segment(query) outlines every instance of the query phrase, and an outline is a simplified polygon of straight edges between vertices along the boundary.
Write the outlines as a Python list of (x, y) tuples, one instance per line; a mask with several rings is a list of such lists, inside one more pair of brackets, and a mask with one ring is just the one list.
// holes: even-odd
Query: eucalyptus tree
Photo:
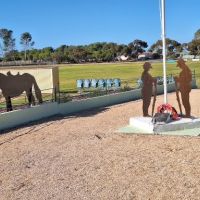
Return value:
[(191, 55), (200, 56), (200, 29), (199, 29), (195, 32), (194, 37), (192, 41), (188, 43), (188, 50), (189, 50)]
[(196, 40), (200, 40), (200, 29), (199, 29), (195, 32), (195, 36), (194, 39)]
[(26, 61), (27, 57), (27, 51), (31, 49), (33, 47), (34, 43), (34, 41), (32, 41), (32, 37), (30, 33), (29, 32), (25, 32), (21, 34), (20, 43), (23, 47), (24, 51), (24, 58)]
[(3, 28), (4, 29), (0, 29), (0, 34), (1, 44), (0, 44), (3, 57), (5, 58), (6, 56), (9, 60), (11, 56), (12, 57), (13, 57), (12, 53), (14, 52), (15, 48), (15, 39), (13, 37), (13, 32), (14, 31), (10, 30)]
[(0, 42), (0, 59), (2, 59), (3, 55), (3, 47), (1, 41)]
[(191, 56), (192, 55), (198, 56), (196, 55), (200, 56), (200, 39), (198, 40), (194, 40), (196, 39), (192, 40), (188, 45)]
[(137, 57), (140, 52), (141, 53), (145, 52), (145, 50), (148, 46), (147, 42), (142, 40), (137, 39), (132, 42), (128, 44), (128, 46), (131, 50), (131, 53), (132, 57), (138, 58)]
[[(182, 43), (180, 43), (175, 40), (171, 40), (173, 39), (166, 38), (166, 44), (167, 52), (167, 56), (170, 58), (175, 58), (179, 55), (183, 48), (181, 44)], [(150, 48), (149, 51), (150, 51), (154, 53), (158, 53), (156, 54), (162, 55), (162, 40), (159, 40), (153, 44)]]

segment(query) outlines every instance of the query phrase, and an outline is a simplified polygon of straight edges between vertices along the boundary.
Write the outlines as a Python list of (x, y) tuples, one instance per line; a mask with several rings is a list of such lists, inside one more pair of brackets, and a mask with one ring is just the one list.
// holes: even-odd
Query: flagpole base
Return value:
[(180, 120), (172, 121), (168, 123), (164, 124), (153, 124), (152, 122), (152, 118), (150, 117), (134, 117), (129, 119), (129, 125), (142, 131), (142, 133), (149, 133), (158, 134), (163, 132), (176, 131), (184, 130), (189, 129), (200, 128), (200, 119), (198, 118), (181, 118)]

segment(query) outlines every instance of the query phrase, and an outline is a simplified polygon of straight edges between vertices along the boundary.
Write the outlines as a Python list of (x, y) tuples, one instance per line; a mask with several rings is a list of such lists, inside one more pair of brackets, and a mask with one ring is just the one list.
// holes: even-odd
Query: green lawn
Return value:
[[(24, 105), (28, 105), (28, 100), (25, 94), (23, 94), (17, 97), (13, 98), (12, 99), (12, 106), (15, 107)], [(42, 95), (43, 101), (50, 101), (55, 97), (51, 95), (53, 94), (45, 94), (43, 93)], [(3, 98), (1, 99), (0, 100), (0, 109), (5, 108), (6, 108), (6, 106), (5, 99)], [(37, 103), (37, 100), (36, 101)]]
[[(59, 67), (60, 85), (60, 89), (63, 90), (76, 90), (76, 80), (78, 79), (97, 78), (95, 79), (102, 78), (120, 78), (124, 83), (124, 81), (128, 81), (131, 86), (133, 86), (138, 78), (140, 78), (141, 74), (143, 70), (142, 65), (144, 63), (119, 63), (115, 64), (91, 64), (69, 65), (60, 65)], [(153, 68), (150, 73), (154, 76), (162, 76), (163, 71), (162, 70), (162, 63), (154, 63), (152, 64)], [(195, 70), (196, 74), (199, 75), (198, 80), (198, 84), (200, 84), (200, 62), (189, 62), (187, 63), (191, 70)], [(175, 74), (179, 73), (180, 69), (176, 67), (176, 64), (167, 64), (167, 74)]]

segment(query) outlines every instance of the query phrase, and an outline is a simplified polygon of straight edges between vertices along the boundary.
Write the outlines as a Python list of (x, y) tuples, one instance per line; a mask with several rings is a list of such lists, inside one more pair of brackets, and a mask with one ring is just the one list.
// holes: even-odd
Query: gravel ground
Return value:
[[(21, 128), (9, 131), (0, 135), (0, 200), (7, 200), (13, 199), (18, 200), (47, 200), (51, 199), (68, 200), (74, 199), (79, 200), (85, 199), (92, 200), (125, 200), (137, 199), (140, 200), (155, 200), (159, 199), (167, 200), (200, 199), (200, 137), (182, 137), (150, 135), (128, 135), (115, 132), (119, 128), (127, 125), (130, 117), (141, 115), (141, 101), (136, 101), (105, 108), (80, 113), (70, 116), (58, 116), (39, 123), (33, 123)], [(200, 108), (199, 104), (200, 94), (200, 90), (193, 90), (191, 94), (192, 113), (196, 116), (200, 116)], [(175, 94), (169, 94), (169, 103), (175, 103)], [(157, 100), (157, 106), (162, 102), (162, 95)], [(177, 109), (177, 102), (174, 104)]]

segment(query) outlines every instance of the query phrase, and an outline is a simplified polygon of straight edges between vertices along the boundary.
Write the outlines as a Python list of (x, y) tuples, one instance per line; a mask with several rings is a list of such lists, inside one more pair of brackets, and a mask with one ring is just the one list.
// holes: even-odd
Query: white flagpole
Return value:
[(165, 0), (162, 0), (161, 3), (162, 3), (161, 10), (162, 16), (161, 14), (162, 18), (162, 35), (163, 51), (162, 50), (163, 58), (163, 79), (164, 83), (163, 81), (164, 89), (164, 103), (166, 104), (168, 102), (167, 99), (167, 85), (166, 70), (166, 37), (165, 22)]

